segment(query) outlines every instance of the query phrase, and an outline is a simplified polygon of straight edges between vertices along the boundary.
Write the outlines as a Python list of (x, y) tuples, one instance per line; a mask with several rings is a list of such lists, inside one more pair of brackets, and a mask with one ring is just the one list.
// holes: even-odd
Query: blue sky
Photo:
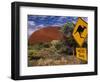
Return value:
[[(78, 18), (78, 17), (64, 16), (53, 16), (39, 15), (28, 15), (28, 36), (29, 36), (35, 31), (41, 28), (45, 28), (44, 27), (53, 25), (54, 26), (61, 26), (65, 24), (67, 22), (73, 22), (75, 24)], [(87, 17), (82, 17), (84, 21), (85, 19), (86, 23), (88, 19)]]

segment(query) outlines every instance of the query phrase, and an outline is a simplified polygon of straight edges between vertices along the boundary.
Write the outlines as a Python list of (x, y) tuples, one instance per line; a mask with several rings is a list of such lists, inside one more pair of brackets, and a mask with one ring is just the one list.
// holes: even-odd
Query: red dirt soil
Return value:
[(60, 27), (54, 26), (49, 26), (44, 28), (43, 28), (36, 31), (32, 33), (32, 34), (29, 38), (29, 44), (33, 44), (43, 42), (48, 42), (54, 40), (64, 40), (65, 38), (63, 34), (64, 33), (62, 33), (59, 31)]

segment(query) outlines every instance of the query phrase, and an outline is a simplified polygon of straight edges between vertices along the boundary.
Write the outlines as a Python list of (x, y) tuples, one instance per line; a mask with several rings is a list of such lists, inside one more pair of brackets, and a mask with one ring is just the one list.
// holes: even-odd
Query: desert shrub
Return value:
[(29, 57), (36, 56), (38, 53), (38, 51), (36, 50), (28, 50), (28, 55)]
[(34, 44), (33, 47), (33, 49), (38, 50), (40, 50), (41, 49), (41, 45), (39, 44)]
[(44, 47), (42, 48), (49, 48), (50, 46), (50, 42), (44, 42), (42, 46)]
[(28, 50), (28, 54), (30, 57), (33, 53), (33, 50)]
[(30, 50), (34, 47), (32, 45), (28, 45), (28, 50)]

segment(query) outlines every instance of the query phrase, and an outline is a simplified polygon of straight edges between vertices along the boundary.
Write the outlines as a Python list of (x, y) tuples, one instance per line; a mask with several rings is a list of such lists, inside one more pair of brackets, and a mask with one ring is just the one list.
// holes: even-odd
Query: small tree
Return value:
[(64, 24), (62, 29), (61, 30), (65, 35), (72, 32), (73, 28), (74, 28), (74, 24), (70, 22), (68, 22)]
[(68, 23), (64, 24), (61, 30), (62, 33), (63, 31), (63, 33), (66, 37), (65, 43), (66, 45), (67, 53), (68, 55), (72, 55), (73, 53), (74, 48), (78, 45), (77, 44), (73, 38), (72, 33), (74, 28), (74, 24), (71, 22), (66, 22)]

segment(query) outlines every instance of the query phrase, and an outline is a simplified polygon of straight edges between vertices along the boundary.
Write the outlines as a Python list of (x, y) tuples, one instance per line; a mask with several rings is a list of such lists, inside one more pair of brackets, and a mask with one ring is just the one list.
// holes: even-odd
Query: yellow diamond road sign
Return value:
[(74, 38), (79, 45), (80, 46), (82, 46), (87, 36), (87, 31), (88, 33), (87, 28), (88, 30), (88, 25), (83, 19), (79, 17), (77, 22), (75, 26), (72, 34)]
[(82, 60), (87, 61), (87, 55), (86, 48), (76, 48), (76, 57)]

